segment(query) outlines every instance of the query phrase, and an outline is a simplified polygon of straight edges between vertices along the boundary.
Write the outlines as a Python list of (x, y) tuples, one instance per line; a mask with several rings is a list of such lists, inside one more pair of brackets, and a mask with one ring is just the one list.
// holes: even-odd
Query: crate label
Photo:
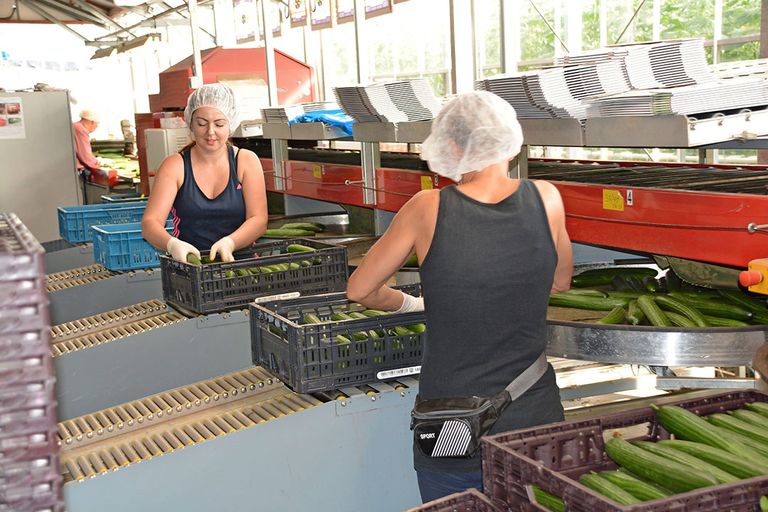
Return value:
[(318, 179), (322, 179), (322, 167), (319, 165), (313, 165), (313, 176)]
[(377, 373), (377, 379), (382, 380), (405, 376), (412, 375), (420, 373), (421, 366), (416, 366), (396, 369), (383, 371)]
[(603, 189), (602, 194), (603, 209), (608, 210), (620, 211), (624, 211), (624, 200), (622, 196), (620, 191), (616, 190), (607, 189)]
[(432, 177), (430, 176), (422, 176), (420, 177), (421, 185), (421, 190), (429, 190), (434, 188), (433, 183)]
[(297, 298), (301, 296), (300, 292), (296, 291), (297, 292), (290, 292), (260, 297), (254, 299), (253, 303), (257, 304), (274, 301), (288, 299), (292, 299)]

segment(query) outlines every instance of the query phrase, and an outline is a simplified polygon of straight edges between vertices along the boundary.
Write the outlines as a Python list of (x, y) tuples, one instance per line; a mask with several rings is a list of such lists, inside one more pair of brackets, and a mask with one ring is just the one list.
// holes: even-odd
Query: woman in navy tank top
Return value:
[[(234, 95), (230, 88), (221, 84), (207, 84), (194, 91), (189, 97), (185, 111), (185, 118), (194, 142), (179, 153), (165, 159), (158, 170), (154, 185), (142, 221), (142, 234), (155, 248), (167, 250), (177, 261), (185, 261), (189, 253), (200, 257), (200, 250), (210, 250), (211, 260), (218, 256), (223, 261), (234, 261), (233, 251), (249, 246), (265, 232), (267, 225), (266, 193), (263, 172), (258, 157), (249, 150), (235, 148), (228, 142), (231, 132), (237, 125)], [(170, 212), (173, 219), (173, 232), (170, 236), (164, 227)]]
[[(421, 157), (427, 161), (432, 171), (459, 183), (455, 186), (419, 192), (402, 207), (383, 236), (373, 246), (349, 280), (347, 294), (350, 299), (373, 309), (404, 312), (424, 309), (427, 321), (427, 338), (423, 347), (419, 394), (423, 400), (478, 396), (491, 397), (501, 391), (544, 353), (547, 341), (546, 317), (549, 293), (569, 289), (573, 260), (562, 200), (556, 188), (548, 182), (508, 178), (508, 162), (518, 154), (524, 137), (513, 108), (498, 96), (482, 90), (459, 96), (445, 105), (432, 123), (431, 134), (423, 144)], [(482, 489), (481, 452), (465, 457), (443, 457), (424, 452), (414, 443), (414, 465), (423, 502), (473, 487)], [(503, 411), (490, 434), (563, 420), (563, 411), (553, 369), (550, 364), (541, 378)], [(387, 281), (413, 252), (418, 257), (423, 298), (416, 298), (386, 286)]]

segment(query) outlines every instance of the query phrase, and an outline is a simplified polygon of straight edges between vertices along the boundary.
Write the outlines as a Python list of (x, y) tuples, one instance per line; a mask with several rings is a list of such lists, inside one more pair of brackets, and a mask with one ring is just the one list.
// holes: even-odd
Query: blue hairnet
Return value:
[(231, 88), (222, 84), (217, 83), (213, 84), (206, 84), (195, 90), (191, 94), (188, 99), (184, 113), (185, 121), (191, 130), (192, 124), (192, 117), (194, 112), (201, 107), (211, 107), (216, 109), (226, 116), (229, 122), (230, 132), (234, 131), (238, 126), (237, 113), (235, 105), (235, 101), (234, 94)]
[(458, 182), (464, 173), (480, 170), (492, 164), (512, 159), (519, 153), (523, 140), (523, 134), (514, 109), (509, 103), (493, 93), (485, 91), (475, 91), (458, 96), (445, 104), (432, 122), (431, 131), (421, 148), (421, 159), (426, 160), (431, 171)]

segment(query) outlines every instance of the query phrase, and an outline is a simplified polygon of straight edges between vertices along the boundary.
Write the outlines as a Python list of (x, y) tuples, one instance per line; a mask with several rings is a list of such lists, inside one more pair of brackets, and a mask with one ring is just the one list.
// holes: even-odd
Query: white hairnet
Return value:
[(84, 109), (80, 112), (80, 116), (82, 119), (91, 120), (89, 121), (99, 122), (100, 120), (99, 114), (95, 111), (90, 109)]
[(229, 122), (230, 132), (234, 131), (238, 125), (234, 94), (231, 88), (222, 84), (217, 83), (215, 84), (206, 84), (192, 92), (188, 99), (184, 114), (185, 120), (190, 130), (192, 126), (192, 117), (194, 112), (201, 107), (211, 107), (216, 109), (226, 116)]
[(523, 140), (523, 134), (514, 109), (510, 104), (495, 94), (485, 91), (475, 91), (458, 96), (444, 105), (432, 123), (431, 132), (421, 146), (421, 159), (426, 160), (431, 171), (458, 182), (464, 173), (480, 170), (492, 164), (512, 159), (519, 153)]

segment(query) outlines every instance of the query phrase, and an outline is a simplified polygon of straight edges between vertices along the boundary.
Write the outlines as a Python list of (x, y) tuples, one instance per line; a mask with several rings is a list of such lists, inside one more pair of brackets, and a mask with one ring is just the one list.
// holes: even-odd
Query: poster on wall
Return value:
[(392, 12), (392, 0), (365, 0), (365, 8), (366, 18), (369, 18), (380, 15), (390, 13)]
[(291, 27), (297, 27), (306, 26), (308, 22), (307, 5), (307, 0), (290, 0), (290, 10)]
[(332, 26), (332, 0), (314, 0), (312, 4), (311, 15), (311, 26), (313, 30), (328, 28)]
[(354, 0), (336, 0), (335, 5), (337, 23), (342, 23), (352, 21), (354, 20)]
[(257, 9), (255, 4), (255, 0), (233, 0), (233, 7), (235, 27), (235, 36), (237, 44), (241, 44), (256, 41), (257, 29), (260, 36), (260, 24), (257, 18)]
[(0, 99), (0, 139), (25, 139), (24, 117), (22, 105), (21, 97), (5, 97)]

